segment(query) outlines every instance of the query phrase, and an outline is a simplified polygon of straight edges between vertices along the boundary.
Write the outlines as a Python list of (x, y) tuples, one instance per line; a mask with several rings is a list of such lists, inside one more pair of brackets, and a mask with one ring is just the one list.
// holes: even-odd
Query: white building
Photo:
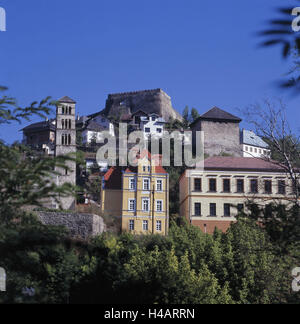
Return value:
[(139, 126), (139, 128), (144, 134), (144, 138), (147, 139), (152, 136), (160, 138), (163, 137), (164, 129), (164, 128), (166, 121), (161, 117), (157, 114), (153, 113), (149, 114), (147, 114), (141, 111), (140, 111), (133, 115), (133, 122), (134, 124)]
[(243, 153), (243, 157), (261, 158), (266, 157), (270, 157), (271, 153), (271, 151), (268, 144), (262, 140), (262, 138), (256, 135), (253, 131), (245, 130), (243, 129), (241, 132), (241, 142)]
[(86, 145), (86, 144), (90, 144), (94, 139), (97, 143), (102, 143), (104, 139), (103, 131), (104, 132), (108, 132), (110, 136), (115, 136), (114, 127), (113, 123), (111, 122), (105, 117), (101, 115), (98, 115), (92, 118), (88, 118), (91, 116), (84, 117), (81, 117), (79, 121), (78, 122), (78, 126), (81, 122), (82, 123), (81, 127), (82, 131), (82, 143)]

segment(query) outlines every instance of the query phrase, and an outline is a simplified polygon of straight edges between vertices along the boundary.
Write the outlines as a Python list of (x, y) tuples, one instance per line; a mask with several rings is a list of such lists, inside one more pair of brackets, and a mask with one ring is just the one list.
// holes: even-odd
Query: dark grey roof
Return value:
[(241, 122), (242, 120), (238, 117), (231, 114), (217, 107), (213, 107), (213, 108), (209, 110), (209, 111), (199, 117), (203, 120), (219, 120), (237, 122)]
[(38, 131), (51, 130), (55, 131), (55, 125), (52, 124), (53, 120), (52, 118), (52, 120), (35, 123), (29, 125), (22, 129), (22, 131), (26, 132), (27, 131)]
[(62, 98), (58, 100), (58, 102), (63, 103), (70, 103), (75, 104), (76, 102), (67, 96), (66, 96), (62, 97)]
[(108, 130), (95, 122), (91, 120), (84, 128), (84, 129), (94, 131), (101, 131)]

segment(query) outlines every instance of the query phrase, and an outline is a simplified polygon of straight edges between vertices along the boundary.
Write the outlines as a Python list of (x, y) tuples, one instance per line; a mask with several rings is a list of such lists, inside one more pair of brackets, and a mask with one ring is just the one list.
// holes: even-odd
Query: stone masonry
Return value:
[(71, 237), (76, 238), (88, 239), (89, 238), (100, 234), (106, 231), (106, 226), (104, 222), (102, 217), (92, 214), (71, 213), (51, 212), (37, 212), (38, 217), (44, 225), (63, 226), (68, 229)]
[(107, 116), (118, 116), (120, 112), (125, 113), (132, 114), (140, 110), (142, 110), (147, 113), (156, 113), (164, 118), (168, 122), (170, 118), (175, 119), (182, 120), (181, 116), (172, 106), (171, 98), (161, 89), (157, 89), (153, 90), (148, 90), (132, 92), (114, 94), (110, 94), (106, 102), (106, 106), (103, 113)]

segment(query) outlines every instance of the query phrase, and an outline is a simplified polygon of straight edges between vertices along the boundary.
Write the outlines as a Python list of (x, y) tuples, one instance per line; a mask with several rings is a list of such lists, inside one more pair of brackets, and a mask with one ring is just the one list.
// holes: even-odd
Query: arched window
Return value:
[(62, 107), (62, 114), (65, 114), (65, 109), (66, 108)]
[(69, 133), (68, 138), (68, 144), (71, 145), (71, 135)]
[(61, 122), (62, 124), (62, 129), (64, 129), (65, 125), (63, 118)]
[(62, 135), (62, 145), (65, 145), (65, 138), (64, 137), (66, 136)]
[(69, 113), (71, 116), (72, 112), (72, 107), (69, 107)]
[(72, 126), (71, 122), (71, 118), (69, 121), (69, 129), (71, 129), (71, 124)]

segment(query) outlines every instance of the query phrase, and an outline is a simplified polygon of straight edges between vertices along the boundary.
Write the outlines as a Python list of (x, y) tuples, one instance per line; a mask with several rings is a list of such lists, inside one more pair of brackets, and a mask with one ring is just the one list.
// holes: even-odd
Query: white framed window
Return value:
[(142, 208), (144, 212), (149, 212), (150, 210), (150, 202), (149, 198), (143, 198), (142, 201)]
[(134, 206), (136, 206), (135, 199), (129, 199), (128, 202), (128, 210), (131, 211), (135, 211), (136, 207)]
[(136, 186), (136, 182), (135, 178), (129, 178), (129, 189), (131, 190), (135, 190)]
[(159, 191), (163, 191), (163, 181), (161, 180), (157, 180), (156, 183), (156, 190)]
[(162, 212), (163, 210), (163, 201), (161, 200), (157, 200), (156, 203), (156, 211), (158, 212)]
[(133, 231), (135, 226), (134, 227), (135, 223), (134, 225), (134, 220), (129, 220), (129, 230)]
[(143, 229), (144, 231), (148, 231), (148, 221), (147, 220), (143, 220)]
[(146, 191), (150, 191), (150, 179), (146, 178), (148, 179), (143, 179), (143, 190)]
[(161, 231), (162, 229), (162, 221), (156, 221), (156, 229), (157, 231)]

